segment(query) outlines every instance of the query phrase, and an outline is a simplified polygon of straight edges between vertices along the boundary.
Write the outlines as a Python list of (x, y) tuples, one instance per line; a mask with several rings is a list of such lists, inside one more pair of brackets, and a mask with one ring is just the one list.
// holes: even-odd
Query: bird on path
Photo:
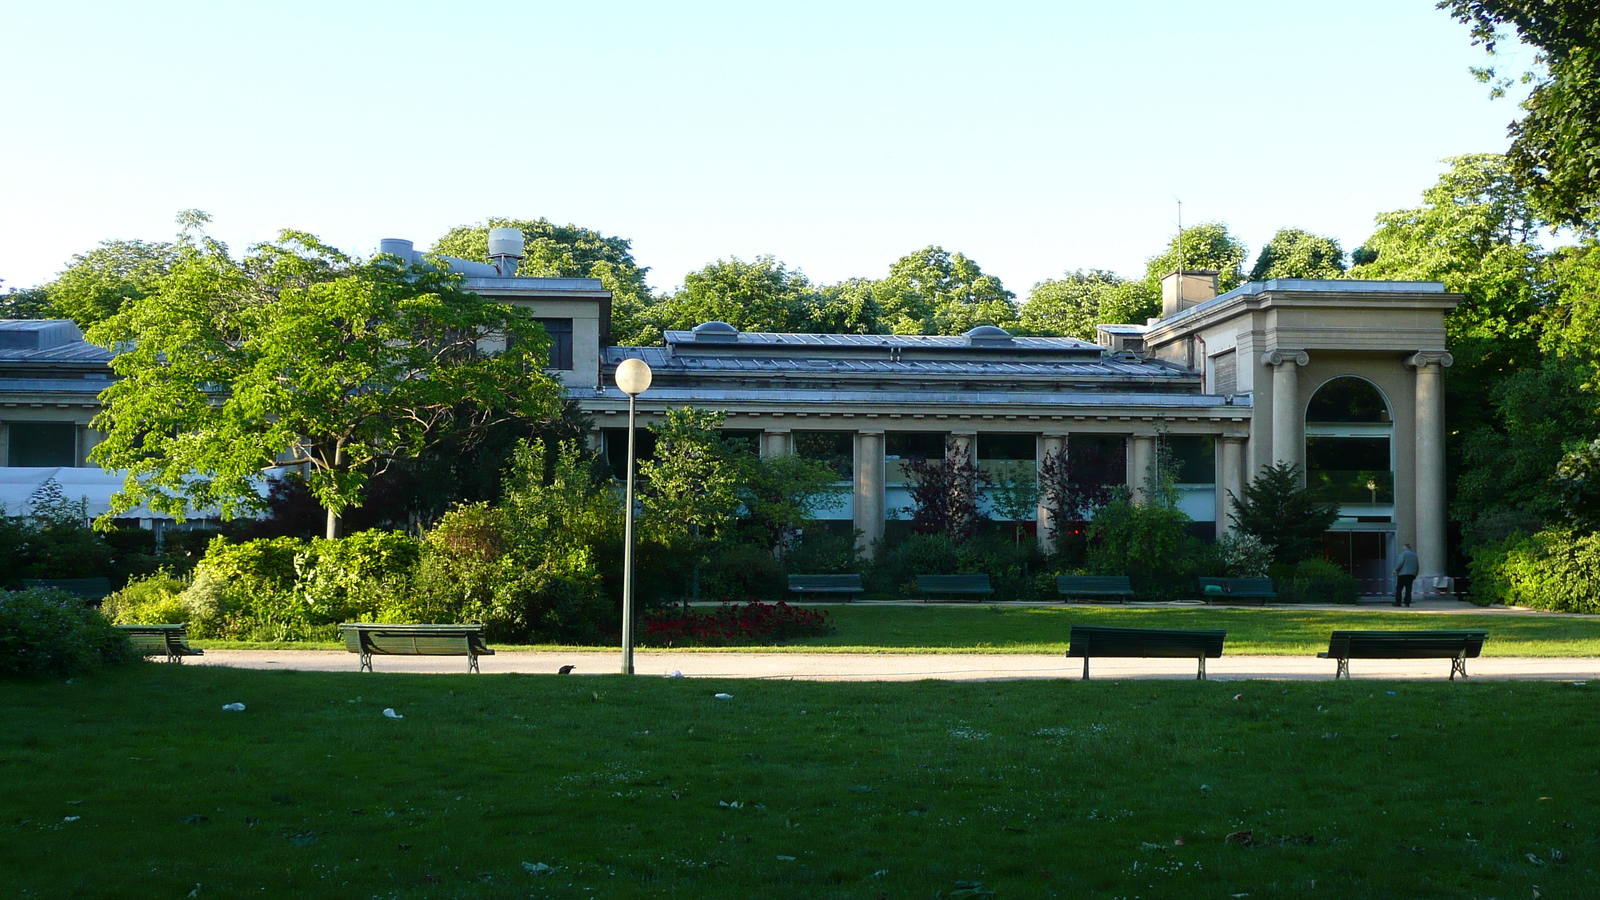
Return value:
[(570, 674), (576, 668), (572, 665), (564, 665), (559, 668), (558, 673), (563, 675)]

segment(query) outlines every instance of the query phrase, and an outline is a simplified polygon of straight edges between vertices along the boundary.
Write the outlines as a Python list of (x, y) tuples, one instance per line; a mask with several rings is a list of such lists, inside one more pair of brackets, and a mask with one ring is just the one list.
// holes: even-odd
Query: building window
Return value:
[(569, 318), (538, 318), (534, 320), (542, 325), (549, 339), (548, 356), (548, 368), (560, 370), (570, 370), (574, 369), (573, 358), (573, 320)]
[(9, 446), (8, 465), (14, 467), (72, 467), (77, 465), (76, 426), (71, 423), (43, 423), (13, 422), (8, 424)]
[(795, 431), (793, 435), (795, 453), (801, 458), (829, 465), (840, 482), (850, 482), (854, 476), (854, 453), (855, 433), (842, 431)]
[(1215, 447), (1213, 437), (1205, 435), (1170, 435), (1166, 438), (1176, 482), (1186, 484), (1215, 484)]

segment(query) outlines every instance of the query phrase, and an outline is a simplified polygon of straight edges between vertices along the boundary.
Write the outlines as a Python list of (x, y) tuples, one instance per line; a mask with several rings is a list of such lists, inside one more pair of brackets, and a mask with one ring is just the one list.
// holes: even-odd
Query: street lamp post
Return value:
[(627, 465), (625, 499), (625, 529), (622, 628), (622, 674), (629, 675), (634, 674), (633, 652), (634, 628), (633, 589), (634, 531), (635, 398), (650, 387), (653, 372), (644, 361), (636, 358), (628, 358), (619, 364), (615, 373), (615, 381), (618, 388), (629, 396)]

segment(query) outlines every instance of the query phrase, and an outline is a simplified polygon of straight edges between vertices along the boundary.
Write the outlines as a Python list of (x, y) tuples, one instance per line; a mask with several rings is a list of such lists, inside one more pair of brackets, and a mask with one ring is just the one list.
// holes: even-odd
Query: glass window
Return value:
[(977, 456), (982, 460), (1035, 461), (1037, 454), (1037, 439), (1034, 434), (998, 433), (980, 433), (977, 438)]
[(1174, 465), (1176, 482), (1186, 484), (1215, 484), (1214, 438), (1208, 435), (1168, 435), (1166, 441)]
[(793, 435), (795, 453), (802, 458), (827, 464), (841, 481), (853, 480), (854, 448), (854, 433), (838, 431), (795, 431)]
[(907, 459), (913, 457), (928, 459), (942, 458), (945, 453), (946, 434), (942, 432), (887, 432), (885, 436), (885, 455), (889, 458)]
[(14, 422), (8, 424), (9, 444), (9, 465), (13, 467), (71, 467), (77, 465), (76, 440), (76, 426), (71, 423), (40, 423)]
[(534, 320), (542, 325), (549, 339), (548, 356), (548, 368), (560, 370), (573, 370), (573, 320), (569, 318), (538, 318)]
[(1370, 383), (1360, 378), (1346, 376), (1333, 379), (1318, 389), (1307, 408), (1307, 423), (1390, 423), (1388, 408), (1381, 393)]
[(1120, 435), (1112, 436), (1073, 434), (1068, 437), (1067, 446), (1070, 478), (1073, 483), (1084, 485), (1118, 485), (1126, 483), (1126, 440)]

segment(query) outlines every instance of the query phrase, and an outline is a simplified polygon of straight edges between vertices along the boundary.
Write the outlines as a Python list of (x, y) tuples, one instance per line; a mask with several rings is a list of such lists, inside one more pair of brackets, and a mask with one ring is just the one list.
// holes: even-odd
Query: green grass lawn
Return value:
[[(1165, 628), (1226, 628), (1228, 655), (1311, 655), (1325, 649), (1332, 630), (1483, 629), (1491, 633), (1482, 655), (1508, 657), (1600, 657), (1600, 617), (1532, 613), (1438, 614), (1399, 613), (1373, 609), (1232, 608), (1136, 608), (1092, 606), (1011, 607), (983, 605), (897, 605), (837, 604), (818, 606), (830, 614), (836, 632), (825, 637), (793, 640), (784, 647), (724, 649), (817, 652), (981, 653), (1065, 653), (1072, 624)], [(266, 649), (344, 649), (339, 642), (263, 643), (196, 641), (203, 648)], [(494, 645), (499, 649), (516, 650), (516, 646)], [(555, 649), (547, 644), (533, 649)]]
[(355, 897), (410, 898), (572, 897), (793, 898), (1508, 898), (1600, 897), (1599, 685), (1375, 682), (1215, 683), (1170, 681), (857, 684), (597, 677), (368, 675), (253, 671), (146, 664), (65, 683), (0, 681), (0, 895), (9, 898)]

